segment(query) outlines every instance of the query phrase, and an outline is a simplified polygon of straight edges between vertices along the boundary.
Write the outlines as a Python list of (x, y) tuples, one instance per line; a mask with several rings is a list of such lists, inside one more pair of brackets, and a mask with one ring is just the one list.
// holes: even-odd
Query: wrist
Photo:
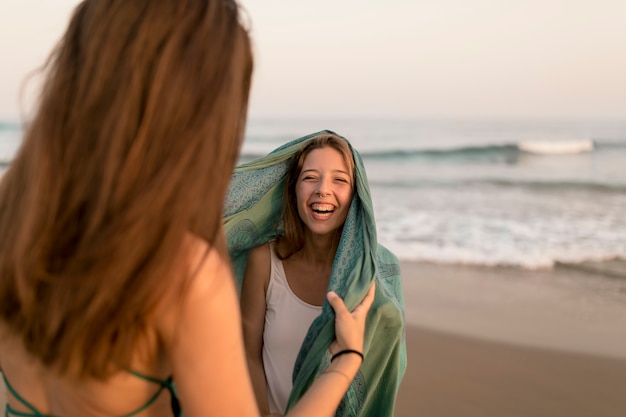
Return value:
[(336, 370), (341, 372), (347, 375), (351, 379), (355, 377), (362, 363), (362, 360), (360, 356), (356, 354), (343, 354), (335, 357), (330, 364), (327, 369), (330, 370)]
[(332, 355), (331, 359), (331, 363), (339, 357), (345, 355), (354, 355), (358, 356), (361, 360), (361, 363), (364, 359), (363, 353), (357, 350), (351, 349), (344, 349), (339, 351)]

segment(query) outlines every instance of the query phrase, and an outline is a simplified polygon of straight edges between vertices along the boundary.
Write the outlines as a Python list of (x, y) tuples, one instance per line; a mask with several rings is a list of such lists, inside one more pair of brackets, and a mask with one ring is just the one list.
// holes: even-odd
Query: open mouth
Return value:
[(335, 206), (331, 204), (323, 203), (315, 203), (311, 205), (312, 212), (313, 211), (317, 216), (322, 217), (330, 217), (330, 216), (335, 210)]

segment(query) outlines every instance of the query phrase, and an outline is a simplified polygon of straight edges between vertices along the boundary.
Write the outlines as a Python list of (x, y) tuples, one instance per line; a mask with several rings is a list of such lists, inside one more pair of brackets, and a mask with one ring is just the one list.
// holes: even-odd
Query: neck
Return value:
[(300, 253), (302, 257), (306, 262), (321, 268), (326, 268), (332, 264), (340, 239), (340, 235), (338, 232), (323, 236), (311, 235), (310, 233), (306, 233), (304, 245)]

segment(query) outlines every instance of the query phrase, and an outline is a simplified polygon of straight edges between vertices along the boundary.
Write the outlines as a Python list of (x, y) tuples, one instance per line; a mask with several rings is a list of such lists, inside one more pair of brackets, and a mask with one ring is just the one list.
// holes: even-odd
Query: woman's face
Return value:
[(351, 202), (353, 189), (352, 177), (340, 152), (331, 147), (324, 147), (310, 152), (305, 158), (302, 169), (296, 185), (296, 194), (299, 216), (309, 230), (315, 235), (325, 235), (333, 232), (343, 225)]

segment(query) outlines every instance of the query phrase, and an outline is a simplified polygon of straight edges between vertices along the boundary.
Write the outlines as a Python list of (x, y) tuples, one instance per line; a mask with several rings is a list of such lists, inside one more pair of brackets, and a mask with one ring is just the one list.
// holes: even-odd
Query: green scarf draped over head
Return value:
[[(374, 303), (367, 317), (364, 350), (364, 362), (337, 410), (336, 416), (392, 417), (398, 388), (406, 368), (404, 309), (398, 258), (377, 242), (373, 207), (366, 175), (360, 155), (350, 145), (355, 161), (355, 190), (332, 267), (328, 289), (336, 292), (344, 301), (348, 309), (352, 310), (360, 303), (374, 280), (377, 286)], [(329, 131), (323, 131), (297, 139), (278, 148), (266, 156), (236, 168), (226, 199), (225, 210), (225, 228), (228, 246), (237, 282), (240, 290), (249, 250), (274, 239), (282, 234), (282, 203), (287, 171), (292, 158), (309, 140), (321, 135), (338, 135)], [(326, 300), (320, 315), (313, 321), (303, 342), (293, 370), (293, 387), (287, 409), (292, 407), (329, 363), (330, 355), (328, 349), (334, 338), (334, 312)]]

